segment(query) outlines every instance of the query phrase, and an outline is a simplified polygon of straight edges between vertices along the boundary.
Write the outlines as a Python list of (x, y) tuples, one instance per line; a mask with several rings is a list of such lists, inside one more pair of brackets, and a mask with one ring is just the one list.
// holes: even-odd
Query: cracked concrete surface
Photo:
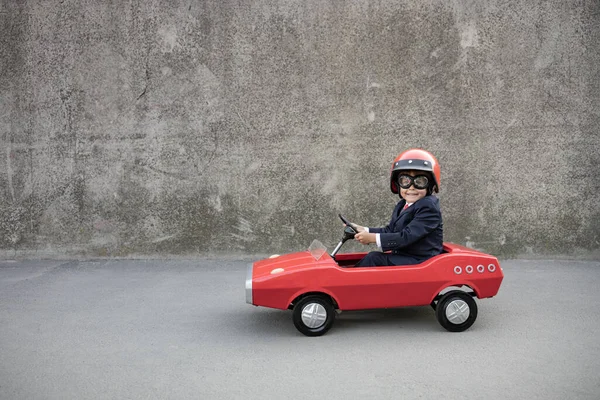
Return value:
[(141, 2), (75, 1), (49, 2), (30, 0), (0, 4), (0, 226), (0, 258), (37, 257), (134, 257), (138, 255), (189, 255), (279, 253), (303, 249), (315, 238), (333, 246), (339, 237), (338, 212), (365, 226), (384, 225), (396, 200), (387, 188), (391, 160), (405, 148), (420, 147), (431, 150), (442, 163), (441, 201), (447, 241), (465, 244), (502, 257), (600, 257), (600, 179), (596, 171), (600, 158), (600, 4), (596, 1), (499, 2), (394, 0), (385, 2), (339, 1), (232, 2), (210, 1)]

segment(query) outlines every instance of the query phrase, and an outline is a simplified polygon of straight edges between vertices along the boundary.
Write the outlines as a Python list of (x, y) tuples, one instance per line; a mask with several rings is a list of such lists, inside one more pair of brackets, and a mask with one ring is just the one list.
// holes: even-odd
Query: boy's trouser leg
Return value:
[(379, 251), (372, 251), (356, 264), (355, 267), (385, 266), (415, 265), (423, 261), (419, 260), (402, 255), (398, 255), (386, 253), (383, 253)]
[(390, 264), (386, 254), (378, 251), (373, 251), (368, 253), (365, 257), (356, 264), (355, 267), (381, 266), (392, 265), (394, 264)]

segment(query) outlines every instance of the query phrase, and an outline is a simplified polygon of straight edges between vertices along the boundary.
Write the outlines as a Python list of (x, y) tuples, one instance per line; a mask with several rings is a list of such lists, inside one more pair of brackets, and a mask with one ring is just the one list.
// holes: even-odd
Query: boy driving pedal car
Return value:
[(351, 226), (358, 232), (354, 239), (363, 244), (375, 243), (383, 251), (372, 251), (356, 264), (355, 267), (407, 265), (418, 264), (442, 252), (443, 238), (443, 222), (438, 198), (432, 194), (439, 192), (440, 176), (440, 167), (436, 158), (429, 152), (419, 149), (410, 149), (400, 154), (393, 162), (390, 177), (390, 187), (392, 192), (399, 195), (400, 200), (395, 207), (388, 225), (381, 228), (368, 228), (355, 224)]

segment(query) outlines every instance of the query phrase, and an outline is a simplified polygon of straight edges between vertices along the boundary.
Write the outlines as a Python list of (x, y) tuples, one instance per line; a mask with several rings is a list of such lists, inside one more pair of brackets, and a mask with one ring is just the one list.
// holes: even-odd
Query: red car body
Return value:
[(248, 265), (246, 284), (246, 301), (252, 305), (281, 309), (291, 308), (295, 300), (306, 294), (318, 294), (330, 296), (336, 309), (343, 310), (355, 310), (430, 305), (443, 290), (452, 287), (461, 287), (466, 286), (473, 291), (473, 295), (480, 299), (492, 297), (498, 293), (503, 277), (503, 272), (496, 257), (452, 243), (444, 243), (443, 253), (418, 265), (352, 268), (367, 253), (353, 253), (337, 254), (334, 260), (327, 252), (316, 258), (310, 251), (298, 252), (261, 260)]

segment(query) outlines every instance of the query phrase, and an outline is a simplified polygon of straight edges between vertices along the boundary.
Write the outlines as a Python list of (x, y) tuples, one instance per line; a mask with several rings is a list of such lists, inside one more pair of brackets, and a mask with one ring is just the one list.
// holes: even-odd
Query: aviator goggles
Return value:
[(427, 189), (429, 184), (429, 178), (425, 175), (418, 175), (414, 177), (407, 175), (402, 174), (398, 176), (397, 182), (399, 186), (403, 189), (407, 189), (414, 185), (415, 189)]

